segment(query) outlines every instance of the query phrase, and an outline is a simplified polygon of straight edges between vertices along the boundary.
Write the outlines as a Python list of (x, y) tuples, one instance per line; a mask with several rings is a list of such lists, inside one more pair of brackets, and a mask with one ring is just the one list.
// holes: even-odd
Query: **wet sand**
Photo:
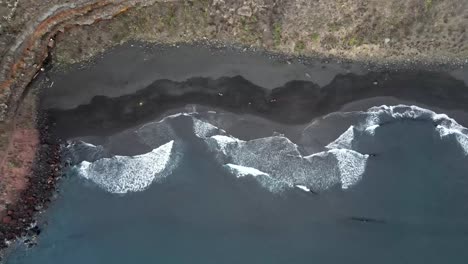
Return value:
[[(364, 110), (375, 104), (396, 104), (400, 102), (421, 106), (435, 111), (449, 114), (466, 126), (468, 121), (464, 112), (468, 110), (468, 89), (459, 72), (436, 72), (420, 69), (404, 71), (377, 69), (370, 71), (363, 66), (333, 62), (308, 61), (304, 59), (288, 59), (230, 49), (212, 49), (200, 46), (158, 47), (151, 48), (130, 44), (108, 52), (94, 63), (85, 66), (77, 65), (65, 72), (55, 71), (48, 73), (49, 82), (45, 83), (41, 107), (50, 113), (59, 125), (57, 133), (67, 137), (90, 134), (106, 134), (121, 130), (158, 117), (171, 109), (183, 107), (188, 104), (196, 104), (219, 108), (236, 113), (257, 115), (276, 122), (291, 124), (304, 124), (316, 118), (344, 108)], [(77, 121), (81, 124), (80, 129), (71, 128)]]

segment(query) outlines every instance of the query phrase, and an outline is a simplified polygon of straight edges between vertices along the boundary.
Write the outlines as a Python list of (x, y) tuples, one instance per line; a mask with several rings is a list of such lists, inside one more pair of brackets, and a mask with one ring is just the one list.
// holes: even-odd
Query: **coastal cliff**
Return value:
[[(288, 56), (316, 57), (325, 60), (360, 62), (381, 67), (410, 69), (415, 67), (442, 68), (455, 68), (464, 67), (468, 61), (468, 2), (463, 0), (388, 0), (361, 1), (357, 0), (254, 0), (240, 1), (218, 0), (84, 0), (75, 1), (59, 0), (48, 1), (18, 0), (1, 0), (0, 5), (0, 143), (0, 221), (9, 233), (15, 228), (15, 235), (21, 235), (22, 229), (16, 230), (18, 221), (29, 219), (48, 200), (35, 195), (31, 185), (51, 191), (59, 174), (57, 143), (46, 136), (47, 124), (42, 124), (36, 109), (36, 93), (28, 91), (28, 85), (53, 66), (59, 70), (72, 64), (83, 63), (116, 46), (131, 42), (171, 45), (176, 47), (182, 43), (205, 43), (215, 46), (240, 46), (244, 49), (265, 51)], [(45, 153), (53, 153), (46, 169), (33, 167)], [(15, 208), (17, 200), (31, 202), (20, 211)], [(42, 177), (33, 176), (37, 168)]]

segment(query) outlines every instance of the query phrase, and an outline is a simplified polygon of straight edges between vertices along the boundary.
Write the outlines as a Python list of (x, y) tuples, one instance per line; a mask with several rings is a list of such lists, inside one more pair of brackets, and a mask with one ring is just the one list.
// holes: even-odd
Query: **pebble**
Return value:
[(55, 40), (51, 38), (50, 38), (48, 43), (48, 47), (51, 48), (53, 48), (55, 44)]

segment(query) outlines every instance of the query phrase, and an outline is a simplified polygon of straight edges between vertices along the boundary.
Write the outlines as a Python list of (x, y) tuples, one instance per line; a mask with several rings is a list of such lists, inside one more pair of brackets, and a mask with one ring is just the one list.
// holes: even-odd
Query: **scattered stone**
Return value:
[(241, 16), (247, 17), (251, 17), (253, 13), (252, 9), (248, 6), (244, 6), (240, 7), (237, 11), (237, 14)]
[(386, 44), (390, 43), (391, 39), (389, 38), (385, 38), (384, 43)]
[(48, 43), (48, 47), (51, 48), (53, 48), (55, 45), (55, 40), (51, 38), (50, 38)]
[(33, 208), (37, 211), (39, 211), (43, 209), (43, 206), (41, 205), (37, 205)]

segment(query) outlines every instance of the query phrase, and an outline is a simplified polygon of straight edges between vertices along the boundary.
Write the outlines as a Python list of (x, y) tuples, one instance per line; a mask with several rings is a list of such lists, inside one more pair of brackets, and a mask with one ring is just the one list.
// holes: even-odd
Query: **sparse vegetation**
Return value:
[(350, 38), (349, 39), (347, 44), (352, 47), (360, 45), (361, 42), (357, 37), (353, 36)]
[(11, 168), (17, 168), (21, 167), (22, 164), (20, 160), (16, 159), (12, 159), (8, 161), (8, 167)]
[(301, 40), (299, 41), (297, 41), (295, 45), (295, 51), (301, 53), (303, 50), (304, 52), (305, 46), (305, 42)]
[[(417, 49), (419, 53), (438, 54), (444, 49), (449, 49), (453, 53), (463, 56), (466, 48), (462, 26), (466, 20), (464, 14), (453, 5), (447, 5), (435, 0), (392, 0), (390, 4), (381, 6), (378, 1), (370, 1), (364, 5), (357, 1), (320, 1), (313, 5), (295, 6), (282, 1), (278, 2), (276, 7), (262, 5), (260, 0), (241, 1), (183, 0), (181, 1), (159, 2), (148, 7), (131, 9), (112, 20), (97, 23), (110, 30), (89, 34), (94, 37), (90, 40), (83, 39), (77, 34), (73, 37), (65, 38), (67, 43), (57, 45), (57, 58), (85, 58), (116, 43), (122, 43), (130, 39), (163, 43), (182, 42), (202, 39), (264, 47), (280, 52), (302, 51), (302, 43), (296, 43), (301, 39), (305, 45), (303, 53), (310, 53), (314, 52), (325, 53), (332, 49), (340, 50), (340, 56), (356, 57), (354, 47), (359, 47), (364, 44), (381, 45), (387, 37), (392, 39), (392, 45), (385, 45), (385, 49), (373, 51), (363, 48), (358, 56), (372, 52), (374, 57), (384, 58), (396, 53), (398, 58), (405, 58), (398, 49), (412, 50)], [(440, 49), (418, 38), (439, 39)], [(238, 9), (245, 6), (250, 7), (252, 12), (247, 15), (238, 15)], [(78, 52), (72, 47), (79, 46), (92, 52)], [(102, 36), (103, 41), (95, 45), (96, 36)], [(271, 31), (264, 35), (263, 31), (268, 24)], [(444, 23), (430, 23), (433, 19)], [(63, 56), (64, 51), (73, 55)], [(453, 0), (460, 3), (464, 0)], [(442, 35), (451, 35), (443, 38)]]
[(328, 26), (328, 27), (331, 32), (335, 32), (339, 30), (341, 26), (338, 22), (331, 22), (333, 23), (329, 23)]
[(253, 16), (249, 18), (242, 17), (240, 20), (241, 25), (243, 32), (242, 39), (248, 43), (253, 43), (257, 40), (257, 36), (255, 28), (256, 28), (256, 24), (258, 20), (256, 16)]
[(320, 39), (320, 34), (315, 32), (311, 34), (310, 39), (314, 42), (318, 42)]
[(166, 16), (163, 19), (163, 23), (169, 27), (170, 28), (172, 28), (176, 26), (176, 9), (174, 6), (170, 6)]
[(275, 23), (273, 29), (273, 38), (275, 46), (277, 46), (281, 44), (282, 34), (282, 29), (280, 24), (279, 23)]
[(425, 0), (425, 10), (428, 11), (432, 8), (433, 4), (433, 0)]
[(250, 33), (251, 29), (250, 25), (248, 21), (245, 17), (242, 17), (240, 20), (240, 22), (242, 26), (243, 31), (249, 33)]

